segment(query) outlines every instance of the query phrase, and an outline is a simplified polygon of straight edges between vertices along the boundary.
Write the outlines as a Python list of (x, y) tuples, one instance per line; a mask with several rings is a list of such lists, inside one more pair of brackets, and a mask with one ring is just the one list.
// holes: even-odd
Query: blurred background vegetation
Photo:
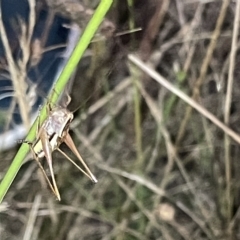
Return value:
[[(84, 239), (118, 239), (185, 239), (240, 239), (239, 217), (240, 219), (239, 145), (224, 134), (225, 133), (173, 94), (154, 81), (128, 61), (128, 54), (137, 53), (140, 58), (148, 63), (170, 82), (194, 99), (237, 133), (240, 132), (239, 117), (240, 104), (239, 99), (240, 90), (238, 66), (240, 62), (238, 32), (234, 41), (234, 29), (239, 29), (239, 7), (237, 1), (221, 0), (204, 1), (200, 0), (125, 0), (115, 0), (112, 8), (102, 26), (78, 67), (71, 93), (72, 99), (69, 109), (73, 111), (78, 108), (70, 132), (80, 152), (99, 182), (95, 185), (57, 152), (53, 154), (55, 175), (62, 200), (58, 202), (49, 189), (36, 163), (30, 153), (0, 207), (0, 239), (43, 239), (71, 240)], [(48, 0), (42, 5), (49, 7), (51, 13), (61, 15), (78, 24), (83, 29), (99, 1), (86, 0), (65, 2)], [(0, 153), (0, 178), (4, 175), (19, 146)], [(63, 145), (61, 149), (74, 159), (73, 154)], [(141, 31), (133, 30), (141, 27)], [(232, 80), (232, 87), (228, 85)]]

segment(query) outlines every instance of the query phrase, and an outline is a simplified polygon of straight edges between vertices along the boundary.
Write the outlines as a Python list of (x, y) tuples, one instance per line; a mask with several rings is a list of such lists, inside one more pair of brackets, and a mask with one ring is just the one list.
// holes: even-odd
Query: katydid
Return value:
[[(52, 151), (58, 150), (61, 153), (71, 162), (82, 172), (87, 176), (95, 183), (97, 183), (97, 179), (92, 173), (82, 158), (75, 145), (69, 133), (70, 124), (73, 119), (73, 113), (66, 108), (62, 107), (57, 107), (51, 108), (50, 104), (48, 104), (48, 115), (46, 119), (40, 127), (38, 123), (38, 126), (36, 140), (32, 143), (27, 142), (30, 145), (33, 155), (44, 175), (51, 189), (59, 201), (61, 199), (55, 179), (53, 169)], [(85, 170), (84, 170), (79, 166), (68, 156), (58, 147), (64, 142), (67, 145), (84, 166)], [(51, 182), (46, 173), (39, 160), (45, 157), (49, 167), (51, 178)]]

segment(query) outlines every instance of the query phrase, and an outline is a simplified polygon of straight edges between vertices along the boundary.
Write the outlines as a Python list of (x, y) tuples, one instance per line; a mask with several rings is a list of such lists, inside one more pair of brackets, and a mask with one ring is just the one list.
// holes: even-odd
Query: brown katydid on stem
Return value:
[[(75, 166), (95, 183), (97, 183), (97, 179), (92, 173), (82, 158), (77, 149), (69, 133), (70, 124), (73, 119), (73, 113), (69, 111), (66, 107), (60, 107), (60, 106), (52, 108), (49, 102), (47, 110), (48, 115), (46, 119), (40, 127), (38, 123), (37, 135), (36, 139), (33, 143), (27, 142), (30, 145), (33, 155), (44, 175), (51, 189), (60, 202), (60, 196), (54, 175), (53, 169), (53, 165), (52, 152), (57, 150), (71, 162)], [(80, 161), (84, 167), (84, 170), (79, 166), (68, 156), (58, 147), (64, 142), (70, 149)], [(44, 169), (39, 160), (39, 159), (46, 157), (47, 162), (50, 172), (51, 178), (51, 182)], [(70, 101), (70, 96), (66, 105), (67, 106)]]

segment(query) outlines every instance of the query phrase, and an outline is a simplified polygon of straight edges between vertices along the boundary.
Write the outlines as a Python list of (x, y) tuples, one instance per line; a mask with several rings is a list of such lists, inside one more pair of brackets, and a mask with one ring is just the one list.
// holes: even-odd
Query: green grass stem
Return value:
[[(71, 75), (84, 53), (91, 41), (94, 35), (99, 27), (105, 16), (112, 4), (113, 0), (102, 0), (99, 5), (90, 21), (87, 26), (85, 30), (68, 61), (54, 87), (54, 92), (49, 94), (52, 96), (51, 101), (54, 105), (57, 102), (59, 95), (64, 89), (66, 85), (69, 80)], [(28, 144), (22, 144), (2, 181), (0, 185), (0, 203), (1, 203), (19, 170), (26, 156), (30, 150)], [(32, 142), (36, 137), (37, 123), (37, 119), (36, 119), (29, 132), (25, 140)], [(40, 115), (40, 119), (42, 120), (46, 119), (47, 115), (46, 108), (47, 102), (42, 109)]]

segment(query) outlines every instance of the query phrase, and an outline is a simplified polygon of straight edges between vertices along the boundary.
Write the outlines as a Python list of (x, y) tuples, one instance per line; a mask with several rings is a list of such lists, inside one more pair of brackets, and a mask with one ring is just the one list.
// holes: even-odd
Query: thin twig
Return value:
[[(232, 94), (234, 75), (235, 61), (237, 50), (237, 45), (239, 29), (240, 13), (240, 1), (236, 1), (236, 7), (234, 23), (232, 42), (230, 57), (229, 69), (228, 74), (228, 82), (226, 96), (224, 115), (224, 121), (226, 125), (229, 125), (230, 114), (230, 110), (232, 101)], [(225, 166), (226, 188), (226, 215), (228, 224), (230, 223), (232, 216), (232, 206), (233, 202), (232, 195), (232, 177), (231, 173), (232, 169), (231, 156), (230, 145), (230, 141), (229, 137), (225, 134)]]

